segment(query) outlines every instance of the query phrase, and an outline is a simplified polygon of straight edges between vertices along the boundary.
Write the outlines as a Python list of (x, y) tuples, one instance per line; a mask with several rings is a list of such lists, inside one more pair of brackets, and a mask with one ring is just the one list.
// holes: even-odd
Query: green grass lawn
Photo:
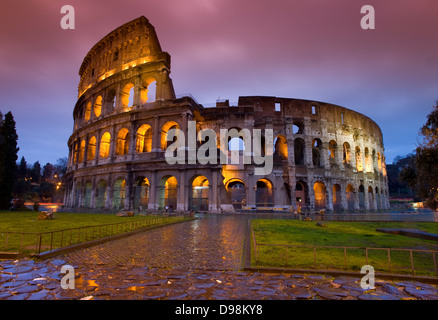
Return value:
[[(54, 213), (54, 220), (37, 220), (38, 212), (32, 211), (22, 211), (16, 212), (4, 211), (0, 211), (0, 251), (16, 251), (27, 253), (35, 251), (41, 242), (41, 251), (57, 248), (88, 241), (108, 236), (127, 232), (153, 224), (163, 224), (176, 221), (182, 217), (169, 217), (164, 220), (160, 220), (159, 217), (150, 215), (146, 216), (136, 215), (132, 217), (119, 217), (114, 214), (84, 213)], [(54, 232), (52, 237), (52, 231), (68, 230), (69, 228), (73, 231)], [(37, 237), (39, 233), (48, 233), (41, 236), (41, 240)], [(27, 233), (23, 235), (20, 233)]]
[[(257, 244), (269, 244), (303, 246), (327, 246), (385, 248), (395, 248), (433, 250), (438, 251), (438, 241), (426, 240), (398, 235), (393, 235), (375, 231), (379, 228), (413, 228), (423, 230), (432, 233), (438, 233), (438, 223), (428, 222), (411, 222), (407, 223), (399, 222), (388, 223), (378, 222), (321, 222), (328, 227), (317, 226), (315, 221), (279, 220), (253, 220), (253, 228)], [(365, 249), (346, 249), (347, 258), (345, 259), (344, 249), (332, 248), (317, 248), (315, 257), (313, 248), (287, 248), (283, 246), (266, 246), (260, 245), (258, 249), (258, 259), (253, 255), (253, 264), (271, 267), (317, 268), (336, 269), (344, 269), (347, 264), (347, 269), (358, 270), (366, 264)], [(392, 272), (411, 272), (410, 251), (391, 251), (389, 262), (387, 250), (368, 250), (368, 263), (378, 270), (388, 272), (390, 267)], [(428, 274), (434, 271), (433, 255), (428, 253), (419, 253), (413, 252), (415, 272)]]

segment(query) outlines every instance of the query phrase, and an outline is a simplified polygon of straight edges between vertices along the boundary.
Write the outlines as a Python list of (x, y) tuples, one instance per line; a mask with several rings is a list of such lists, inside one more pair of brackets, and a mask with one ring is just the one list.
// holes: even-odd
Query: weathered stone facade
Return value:
[[(95, 45), (86, 56), (80, 68), (79, 97), (73, 112), (74, 130), (68, 142), (69, 156), (64, 204), (68, 209), (93, 211), (130, 210), (163, 210), (167, 207), (178, 211), (197, 210), (214, 212), (269, 209), (285, 211), (301, 208), (351, 211), (389, 208), (388, 191), (382, 134), (378, 125), (366, 116), (343, 107), (316, 101), (271, 97), (240, 97), (237, 106), (230, 106), (228, 101), (218, 101), (216, 108), (205, 108), (189, 96), (176, 97), (170, 76), (170, 55), (162, 51), (153, 26), (143, 16), (114, 30)], [(217, 145), (220, 145), (220, 130), (235, 128), (240, 132), (272, 129), (274, 141), (273, 171), (263, 176), (253, 174), (257, 163), (222, 164), (218, 163), (168, 163), (164, 156), (170, 142), (166, 140), (170, 129), (180, 129), (188, 138), (190, 125), (196, 122), (196, 132), (209, 128), (216, 132)], [(183, 148), (186, 156), (193, 148), (188, 140)], [(198, 139), (195, 145), (198, 149), (204, 143)], [(238, 154), (241, 160), (246, 152), (241, 150)]]

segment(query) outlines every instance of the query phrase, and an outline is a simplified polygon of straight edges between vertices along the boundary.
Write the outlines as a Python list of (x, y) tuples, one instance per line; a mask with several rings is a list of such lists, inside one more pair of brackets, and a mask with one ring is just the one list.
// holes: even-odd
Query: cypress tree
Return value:
[(19, 149), (17, 145), (18, 136), (16, 132), (14, 117), (10, 111), (3, 117), (1, 117), (0, 126), (0, 209), (5, 210), (10, 208), (12, 197), (13, 186), (17, 176), (17, 166), (16, 162), (18, 158), (17, 153)]

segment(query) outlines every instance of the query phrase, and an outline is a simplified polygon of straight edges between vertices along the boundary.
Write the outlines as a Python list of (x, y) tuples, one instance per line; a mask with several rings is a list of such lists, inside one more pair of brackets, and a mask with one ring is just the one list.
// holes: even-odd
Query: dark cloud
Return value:
[[(409, 153), (414, 149), (418, 131), (438, 96), (438, 18), (438, 2), (434, 0), (401, 1), (397, 0), (376, 1), (324, 0), (161, 0), (93, 1), (75, 0), (68, 2), (76, 11), (76, 30), (62, 30), (60, 26), (62, 1), (40, 0), (27, 0), (25, 5), (20, 1), (4, 3), (0, 15), (0, 82), (1, 112), (12, 111), (17, 122), (20, 152), (30, 162), (55, 162), (57, 158), (67, 156), (67, 140), (73, 129), (72, 112), (77, 98), (78, 72), (82, 60), (90, 48), (108, 33), (122, 24), (142, 15), (146, 16), (155, 27), (163, 49), (172, 55), (172, 76), (177, 93), (191, 93), (200, 103), (212, 103), (219, 97), (237, 101), (239, 95), (266, 95), (319, 100), (341, 105), (366, 114), (381, 126), (384, 136), (387, 158), (390, 162), (396, 155)], [(366, 4), (373, 5), (376, 11), (376, 30), (365, 31), (360, 28), (360, 7)]]

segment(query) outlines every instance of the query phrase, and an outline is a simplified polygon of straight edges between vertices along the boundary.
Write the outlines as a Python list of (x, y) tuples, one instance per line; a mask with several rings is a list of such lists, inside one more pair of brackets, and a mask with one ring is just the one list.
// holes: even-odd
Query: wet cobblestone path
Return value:
[[(357, 278), (341, 276), (285, 274), (270, 274), (241, 271), (244, 238), (247, 220), (241, 216), (230, 216), (210, 215), (205, 218), (163, 227), (125, 238), (108, 242), (43, 261), (23, 260), (16, 261), (6, 260), (0, 261), (0, 299), (11, 300), (95, 299), (112, 300), (136, 299), (195, 300), (213, 299), (218, 300), (238, 299), (242, 300), (287, 299), (328, 299), (332, 300), (349, 299), (368, 300), (429, 299), (438, 300), (437, 286), (413, 281), (381, 281), (376, 279), (374, 290), (365, 290), (360, 287), (360, 273)], [(75, 289), (62, 289), (60, 283), (63, 276), (60, 271), (63, 265), (72, 265), (75, 269)]]

